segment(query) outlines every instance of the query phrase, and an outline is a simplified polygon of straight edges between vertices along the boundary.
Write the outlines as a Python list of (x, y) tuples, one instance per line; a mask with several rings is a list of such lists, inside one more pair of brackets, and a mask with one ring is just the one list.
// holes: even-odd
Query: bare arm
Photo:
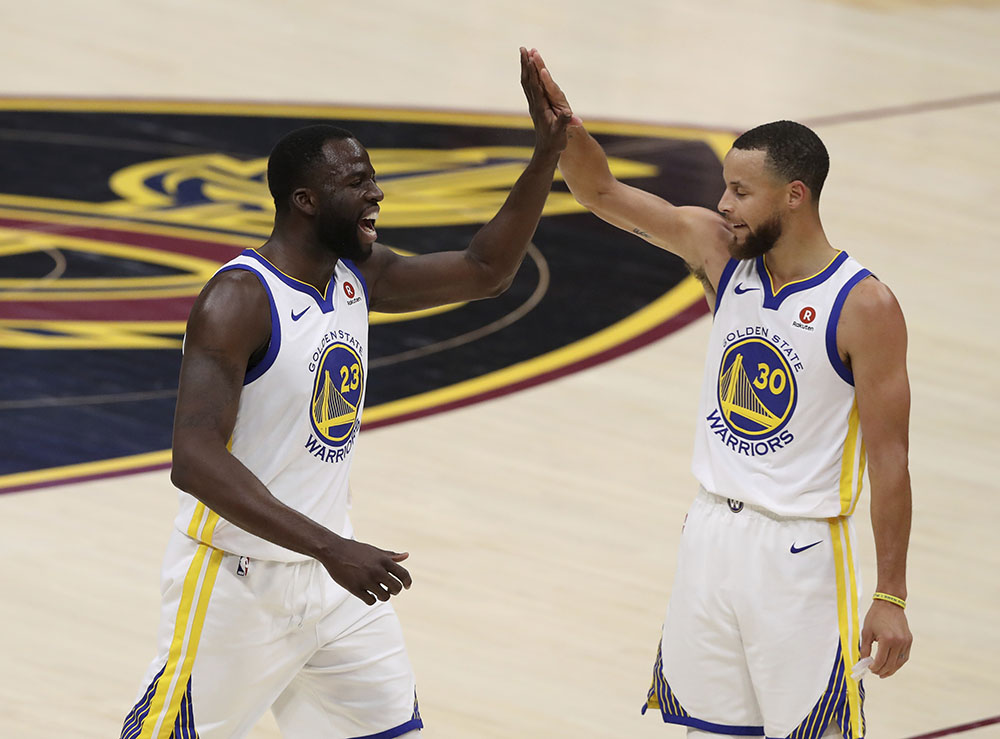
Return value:
[(370, 293), (370, 309), (385, 312), (409, 311), (448, 303), (497, 296), (509, 287), (529, 245), (538, 223), (549, 191), (559, 155), (566, 142), (566, 126), (572, 114), (568, 111), (557, 111), (547, 104), (538, 74), (526, 50), (521, 48), (521, 81), (535, 128), (536, 140), (533, 156), (511, 190), (504, 204), (494, 218), (479, 230), (465, 250), (438, 253), (406, 258), (381, 245), (375, 247), (371, 257), (361, 265)]
[[(604, 220), (682, 258), (707, 287), (713, 297), (721, 274), (730, 257), (727, 247), (733, 237), (723, 218), (718, 214), (705, 208), (673, 205), (660, 197), (618, 181), (610, 171), (606, 154), (596, 140), (586, 131), (578, 118), (573, 118), (568, 133), (568, 143), (559, 160), (559, 169), (576, 200)], [(565, 95), (552, 78), (536, 51), (533, 56), (540, 70), (540, 76), (548, 99), (558, 108), (569, 107)]]
[(255, 275), (242, 269), (220, 273), (209, 282), (193, 306), (185, 339), (173, 436), (173, 465), (170, 479), (179, 488), (193, 495), (220, 516), (249, 532), (281, 546), (318, 559), (345, 589), (370, 604), (385, 599), (410, 585), (410, 576), (397, 562), (406, 557), (343, 538), (278, 500), (227, 448), (234, 428), (247, 363), (268, 344), (271, 328), (267, 296)]
[[(858, 284), (848, 296), (838, 327), (838, 346), (853, 370), (860, 423), (868, 455), (872, 522), (877, 558), (877, 591), (906, 600), (906, 560), (911, 521), (911, 493), (908, 469), (908, 434), (910, 394), (905, 362), (906, 348), (906, 327), (900, 307), (889, 289), (872, 277)], [(881, 677), (889, 677), (907, 661), (912, 638), (903, 609), (891, 603), (874, 600), (867, 614), (862, 633), (861, 657), (870, 656), (873, 641), (880, 644), (871, 671)]]

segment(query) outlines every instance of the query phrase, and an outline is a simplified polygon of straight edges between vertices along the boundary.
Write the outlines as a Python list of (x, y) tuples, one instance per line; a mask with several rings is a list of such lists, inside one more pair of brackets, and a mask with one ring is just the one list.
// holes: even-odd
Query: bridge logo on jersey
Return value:
[[(325, 122), (351, 130), (368, 149), (384, 193), (379, 221), (379, 242), (407, 255), (463, 249), (479, 227), (495, 215), (532, 155), (533, 133), (529, 116), (339, 107), (83, 100), (0, 100), (0, 163), (0, 366), (11, 368), (0, 385), (0, 445), (32, 451), (0, 458), (0, 492), (167, 466), (185, 320), (198, 293), (220, 265), (269, 238), (274, 214), (266, 183), (267, 153), (281, 135), (303, 125)], [(532, 242), (508, 292), (496, 298), (406, 313), (371, 313), (366, 375), (347, 349), (325, 345), (309, 412), (311, 453), (327, 455), (349, 449), (358, 427), (358, 400), (365, 389), (365, 429), (428, 415), (522, 389), (610, 359), (658, 339), (707, 312), (701, 288), (677, 259), (597, 219), (576, 202), (558, 173)], [(691, 128), (588, 120), (588, 129), (606, 148), (613, 175), (668, 199), (714, 209), (723, 188), (720, 163), (734, 136)], [(367, 291), (358, 278), (334, 285), (354, 310), (363, 308)], [(52, 427), (74, 427), (78, 444), (51, 444)], [(290, 320), (312, 316), (297, 304)]]
[(792, 416), (797, 397), (795, 376), (778, 347), (766, 340), (754, 337), (744, 339), (730, 346), (723, 355), (719, 374), (718, 400), (722, 418), (731, 432), (744, 439), (757, 440), (775, 435), (783, 429)]
[[(341, 342), (335, 342), (325, 349), (317, 365), (310, 411), (312, 427), (321, 441), (327, 445), (342, 450), (341, 454), (335, 455), (333, 460), (329, 454), (318, 455), (330, 461), (341, 461), (346, 452), (343, 448), (352, 442), (359, 426), (359, 411), (364, 393), (364, 370), (361, 358), (353, 347)], [(307, 443), (307, 447), (315, 453), (315, 445)]]

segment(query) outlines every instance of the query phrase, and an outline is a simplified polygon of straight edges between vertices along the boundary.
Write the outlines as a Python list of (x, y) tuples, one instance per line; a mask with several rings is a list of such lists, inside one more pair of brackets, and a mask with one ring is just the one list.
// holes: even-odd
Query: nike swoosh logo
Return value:
[(291, 317), (293, 321), (298, 321), (312, 306), (308, 306), (296, 315), (294, 308), (291, 313)]
[(793, 554), (797, 554), (801, 552), (809, 549), (820, 544), (823, 540), (818, 541), (800, 548), (797, 548), (794, 543), (791, 545), (790, 552)]
[(734, 288), (734, 292), (737, 294), (743, 294), (749, 292), (749, 291), (760, 290), (760, 287), (743, 288), (742, 282), (737, 284)]

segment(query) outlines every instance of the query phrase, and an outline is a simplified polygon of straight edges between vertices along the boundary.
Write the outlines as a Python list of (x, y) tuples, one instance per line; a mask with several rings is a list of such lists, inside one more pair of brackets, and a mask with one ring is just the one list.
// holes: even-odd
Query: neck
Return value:
[(776, 291), (788, 283), (808, 278), (823, 270), (834, 258), (839, 251), (832, 247), (827, 239), (820, 223), (817, 219), (813, 223), (794, 224), (786, 228), (775, 245), (765, 256), (765, 262), (773, 283), (772, 287)]
[(257, 250), (280, 270), (291, 277), (311, 285), (322, 293), (326, 288), (335, 270), (339, 257), (329, 249), (316, 242), (312, 234), (305, 230), (280, 227), (277, 223), (269, 239)]

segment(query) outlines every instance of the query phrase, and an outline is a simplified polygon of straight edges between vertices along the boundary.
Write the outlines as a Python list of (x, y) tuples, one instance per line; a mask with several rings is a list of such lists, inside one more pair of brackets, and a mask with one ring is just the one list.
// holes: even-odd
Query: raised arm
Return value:
[[(905, 362), (906, 346), (906, 328), (900, 307), (889, 289), (873, 277), (858, 284), (847, 297), (838, 328), (838, 346), (853, 371), (860, 424), (867, 451), (871, 502), (871, 517), (876, 550), (877, 576), (876, 591), (906, 601), (906, 562), (911, 520), (911, 493), (908, 469), (908, 433), (910, 394)], [(861, 657), (870, 656), (873, 642), (878, 642), (878, 650), (870, 670), (881, 677), (889, 677), (908, 660), (912, 638), (903, 608), (890, 602), (874, 600), (867, 614), (862, 631)]]
[(390, 597), (411, 583), (409, 573), (397, 563), (407, 557), (343, 538), (279, 501), (248, 468), (229, 452), (228, 443), (235, 426), (238, 406), (248, 362), (267, 348), (271, 330), (268, 298), (256, 276), (246, 270), (232, 270), (220, 273), (209, 282), (193, 306), (186, 333), (174, 425), (171, 481), (180, 489), (189, 492), (222, 517), (249, 532), (281, 546), (318, 559), (334, 579), (355, 596), (370, 604)]
[[(559, 160), (559, 169), (577, 201), (602, 219), (682, 258), (702, 281), (713, 296), (720, 276), (730, 257), (727, 247), (733, 237), (723, 218), (719, 214), (705, 208), (674, 205), (655, 195), (616, 180), (609, 167), (606, 154), (596, 140), (587, 132), (579, 118), (574, 116), (568, 129), (568, 143)], [(548, 100), (556, 109), (568, 109), (569, 105), (564, 93), (555, 82), (537, 51), (531, 53)]]
[(538, 74), (526, 50), (521, 48), (521, 83), (527, 99), (535, 131), (535, 146), (531, 160), (512, 188), (505, 202), (496, 215), (478, 231), (465, 250), (435, 253), (413, 257), (402, 257), (384, 246), (376, 244), (371, 257), (360, 266), (369, 285), (371, 309), (383, 312), (399, 312), (420, 309), (448, 303), (497, 296), (511, 284), (537, 226), (551, 185), (559, 155), (566, 143), (566, 126), (572, 115), (570, 111), (553, 109), (546, 101)]

